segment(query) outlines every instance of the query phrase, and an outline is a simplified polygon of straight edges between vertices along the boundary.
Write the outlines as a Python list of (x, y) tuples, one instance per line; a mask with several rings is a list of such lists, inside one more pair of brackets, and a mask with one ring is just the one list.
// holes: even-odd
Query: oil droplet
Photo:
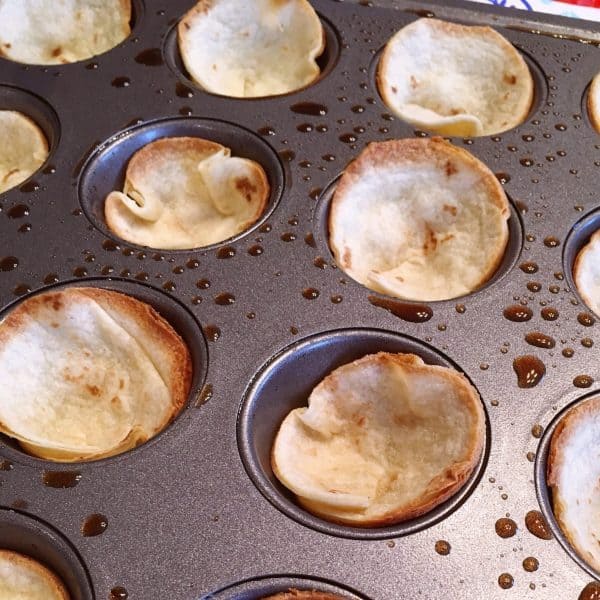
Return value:
[(545, 364), (539, 359), (532, 355), (523, 355), (514, 359), (513, 364), (513, 368), (518, 378), (517, 382), (519, 387), (525, 389), (535, 387), (541, 380), (546, 372)]
[(543, 428), (540, 424), (536, 424), (532, 427), (531, 432), (532, 436), (538, 439), (542, 437), (543, 433)]
[(83, 523), (81, 529), (82, 535), (86, 537), (90, 537), (99, 535), (103, 533), (107, 529), (108, 525), (108, 520), (103, 514), (96, 513), (87, 517)]
[(175, 88), (175, 92), (178, 97), (183, 98), (192, 98), (194, 94), (193, 90), (188, 87), (180, 82), (177, 82)]
[(19, 187), (20, 191), (26, 193), (30, 193), (38, 191), (40, 189), (40, 185), (35, 181), (31, 181), (27, 182), (21, 186)]
[(307, 233), (305, 236), (304, 240), (307, 245), (313, 248), (316, 248), (316, 244), (313, 233)]
[(555, 340), (550, 336), (544, 334), (536, 331), (526, 334), (525, 339), (527, 343), (534, 346), (542, 348), (550, 349), (555, 347)]
[(534, 262), (529, 261), (521, 264), (519, 267), (522, 271), (528, 274), (533, 274), (537, 272), (539, 268), (538, 265)]
[(340, 295), (333, 295), (332, 297), (331, 295), (330, 301), (334, 304), (338, 304), (342, 302), (343, 301), (343, 297)]
[(298, 327), (292, 326), (290, 328), (290, 333), (293, 335), (297, 335), (299, 331)]
[(600, 600), (600, 584), (596, 582), (589, 582), (581, 592), (577, 600)]
[(224, 246), (218, 250), (216, 254), (217, 258), (222, 259), (228, 259), (234, 257), (236, 254), (236, 249), (230, 246)]
[(285, 149), (278, 152), (278, 154), (282, 160), (286, 162), (290, 162), (293, 161), (296, 155), (292, 150)]
[(396, 545), (395, 541), (391, 540), (390, 540), (385, 544), (390, 548), (394, 548)]
[(430, 320), (433, 316), (433, 312), (431, 308), (425, 305), (412, 303), (401, 302), (375, 296), (369, 296), (368, 300), (373, 305), (387, 310), (395, 316), (409, 322), (422, 323)]
[(18, 228), (18, 232), (21, 233), (26, 233), (32, 230), (32, 225), (28, 223), (25, 223)]
[(309, 197), (313, 200), (317, 200), (322, 192), (322, 188), (318, 187), (316, 187), (311, 189), (309, 193)]
[(20, 509), (24, 510), (28, 508), (29, 504), (26, 500), (22, 499), (16, 499), (16, 500), (12, 502), (11, 507), (16, 509)]
[(530, 462), (534, 462), (536, 456), (534, 452), (528, 452), (526, 456), (528, 461)]
[(315, 299), (319, 297), (320, 293), (317, 289), (313, 288), (307, 288), (303, 290), (302, 294), (305, 299), (311, 300)]
[(533, 315), (533, 311), (529, 308), (525, 306), (519, 305), (512, 305), (504, 309), (503, 314), (506, 319), (515, 322), (525, 322), (530, 320)]
[(200, 289), (208, 289), (210, 286), (211, 285), (209, 280), (205, 279), (201, 279), (196, 282), (196, 287)]
[(43, 482), (45, 486), (59, 489), (72, 488), (78, 485), (82, 477), (80, 472), (76, 471), (44, 471), (42, 477)]
[(31, 287), (27, 284), (21, 283), (16, 286), (13, 290), (13, 294), (19, 296), (21, 296), (30, 292), (31, 292)]
[(457, 304), (455, 307), (456, 312), (460, 314), (464, 314), (466, 311), (466, 306), (463, 304)]
[(309, 123), (304, 123), (297, 126), (297, 130), (303, 133), (308, 133), (313, 131), (313, 125)]
[(281, 240), (285, 242), (291, 242), (296, 240), (296, 236), (295, 234), (290, 232), (285, 232), (287, 233), (283, 233), (280, 237)]
[(200, 265), (200, 264), (199, 260), (195, 259), (189, 259), (186, 263), (186, 267), (191, 270), (198, 268)]
[(8, 256), (0, 259), (0, 271), (6, 272), (11, 271), (17, 268), (19, 264), (19, 262), (17, 258), (13, 256)]
[(557, 320), (559, 316), (559, 311), (552, 307), (546, 307), (541, 310), (541, 314), (542, 318), (548, 321), (553, 321)]
[(110, 596), (109, 600), (126, 600), (128, 597), (128, 592), (124, 587), (120, 586), (115, 586), (117, 587), (112, 588), (110, 592)]
[(255, 244), (248, 249), (248, 253), (252, 256), (259, 256), (263, 254), (264, 250), (262, 246), (258, 244)]
[(539, 567), (539, 561), (534, 557), (526, 557), (523, 561), (522, 565), (523, 565), (524, 570), (528, 572), (532, 572), (536, 571)]
[(290, 108), (290, 110), (295, 113), (300, 114), (314, 116), (322, 116), (326, 115), (328, 111), (327, 107), (321, 104), (310, 102), (302, 102), (294, 104)]
[(176, 284), (172, 281), (169, 280), (162, 285), (162, 288), (166, 291), (172, 292), (175, 291), (176, 287)]
[(341, 134), (343, 135), (339, 136), (339, 140), (346, 144), (356, 143), (358, 139), (356, 135), (349, 133), (346, 134)]
[(222, 306), (228, 306), (234, 304), (235, 300), (235, 296), (232, 294), (227, 292), (223, 292), (215, 296), (214, 300), (215, 304)]
[(187, 106), (183, 106), (178, 111), (180, 115), (185, 116), (190, 116), (193, 114), (193, 110), (191, 107)]
[(499, 182), (503, 185), (508, 183), (511, 179), (510, 175), (504, 172), (497, 172), (499, 173), (495, 173), (495, 175)]
[(160, 48), (150, 48), (141, 52), (135, 56), (135, 61), (140, 64), (147, 66), (161, 66), (163, 63), (162, 54)]
[(525, 523), (528, 530), (535, 536), (544, 540), (551, 540), (553, 536), (547, 523), (542, 513), (536, 510), (532, 510), (527, 513), (525, 517)]
[(198, 408), (202, 406), (208, 402), (213, 396), (213, 385), (209, 383), (204, 385), (202, 389), (194, 406)]
[(519, 212), (523, 215), (525, 215), (528, 211), (528, 205), (524, 202), (520, 200), (515, 200), (515, 205)]
[(542, 287), (541, 283), (532, 281), (532, 282), (527, 283), (527, 289), (532, 292), (536, 293), (540, 291)]
[(8, 217), (12, 219), (17, 219), (22, 218), (30, 214), (29, 207), (23, 204), (17, 204), (9, 209), (7, 212)]
[(587, 348), (589, 348), (593, 347), (594, 343), (592, 339), (587, 337), (581, 340), (581, 345)]
[(203, 331), (206, 338), (211, 341), (215, 342), (219, 339), (221, 335), (221, 331), (219, 327), (215, 325), (208, 325), (203, 327)]
[(0, 459), (0, 471), (9, 471), (13, 470), (14, 467), (12, 463), (6, 459), (2, 459), (1, 461)]
[(450, 543), (444, 540), (438, 540), (435, 544), (435, 550), (439, 555), (446, 556), (450, 553), (451, 549), (451, 547)]
[(514, 580), (512, 576), (508, 573), (502, 573), (498, 578), (498, 582), (499, 586), (503, 589), (509, 589), (513, 586)]
[(120, 247), (117, 243), (112, 240), (106, 239), (108, 240), (104, 240), (102, 244), (102, 248), (107, 251), (111, 252), (120, 250)]
[(515, 521), (509, 518), (501, 518), (496, 521), (495, 526), (495, 530), (498, 536), (502, 538), (508, 538), (512, 537), (516, 534), (517, 530), (517, 525)]
[(85, 267), (79, 266), (80, 267), (76, 267), (73, 271), (73, 275), (77, 277), (84, 277), (88, 275), (88, 271)]
[(573, 386), (580, 388), (588, 388), (593, 384), (594, 380), (591, 376), (583, 374), (576, 376), (573, 380)]
[(323, 257), (316, 257), (313, 262), (314, 266), (320, 269), (325, 269), (327, 266), (327, 264)]
[(272, 136), (276, 135), (276, 131), (270, 126), (267, 125), (258, 129), (258, 133), (263, 136)]
[(525, 167), (530, 167), (534, 165), (536, 163), (535, 162), (532, 158), (526, 157), (520, 159), (520, 164)]
[(581, 312), (580, 314), (579, 312), (577, 319), (580, 324), (586, 327), (590, 327), (594, 325), (595, 321), (595, 318), (590, 314), (585, 312)]
[(549, 236), (544, 239), (544, 244), (546, 247), (553, 248), (558, 247), (560, 244), (560, 240), (557, 238), (553, 236)]
[(131, 83), (131, 80), (127, 77), (117, 77), (112, 80), (111, 85), (114, 87), (118, 88), (122, 88), (129, 87)]
[(574, 351), (572, 348), (568, 347), (562, 350), (562, 355), (567, 358), (569, 358), (573, 357), (575, 352)]

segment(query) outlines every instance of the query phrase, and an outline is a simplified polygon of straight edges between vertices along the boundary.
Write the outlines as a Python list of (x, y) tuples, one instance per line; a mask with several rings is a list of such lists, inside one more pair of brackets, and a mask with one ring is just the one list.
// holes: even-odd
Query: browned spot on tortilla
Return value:
[(123, 389), (124, 385), (124, 381), (125, 380), (121, 379), (119, 381), (119, 389)]
[(183, 24), (186, 29), (189, 30), (191, 29), (191, 25), (190, 27), (189, 23), (185, 22)]
[(399, 91), (398, 90), (396, 86), (392, 86), (391, 89), (394, 94), (395, 94)]
[(248, 202), (252, 202), (252, 194), (257, 193), (257, 187), (246, 177), (240, 177), (235, 180), (235, 186), (238, 191), (243, 195)]
[(58, 47), (54, 48), (51, 53), (53, 57), (57, 57), (62, 53), (62, 49), (59, 45)]
[(96, 397), (100, 395), (101, 391), (102, 390), (98, 387), (99, 386), (86, 384), (86, 388), (89, 392), (91, 395)]
[(114, 406), (116, 406), (120, 404), (120, 398), (117, 396), (116, 396), (111, 399), (111, 404)]
[(350, 248), (346, 246), (342, 255), (342, 263), (347, 267), (351, 267), (351, 252)]
[(410, 85), (412, 89), (413, 89), (417, 88), (419, 84), (415, 77), (412, 74), (410, 77)]
[(55, 322), (52, 322), (51, 325), (52, 328), (59, 328), (59, 324)]
[(5, 48), (10, 49), (12, 47), (11, 43), (5, 43), (4, 46)]
[(513, 74), (505, 73), (503, 76), (503, 81), (509, 85), (515, 85), (517, 81), (517, 77)]
[(213, 63), (212, 65), (212, 69), (216, 71), (217, 69), (217, 65)]
[(436, 235), (433, 229), (427, 224), (425, 225), (426, 231), (425, 240), (423, 244), (423, 250), (427, 255), (427, 253), (435, 251), (437, 247), (437, 240)]
[(365, 416), (360, 414), (356, 414), (355, 416), (354, 414), (354, 420), (356, 424), (360, 427), (362, 427), (364, 424), (365, 420)]
[(444, 236), (441, 241), (443, 243), (449, 241), (455, 237), (454, 234), (450, 234), (450, 233)]
[(455, 165), (451, 160), (447, 160), (446, 162), (445, 169), (446, 175), (449, 177), (457, 173), (458, 171), (457, 167)]
[(445, 204), (443, 205), (443, 209), (445, 212), (449, 212), (452, 216), (456, 216), (457, 212), (457, 207), (456, 207), (452, 205)]
[(8, 181), (8, 178), (13, 174), (18, 172), (20, 170), (17, 168), (15, 168), (11, 170), (3, 177), (3, 181)]

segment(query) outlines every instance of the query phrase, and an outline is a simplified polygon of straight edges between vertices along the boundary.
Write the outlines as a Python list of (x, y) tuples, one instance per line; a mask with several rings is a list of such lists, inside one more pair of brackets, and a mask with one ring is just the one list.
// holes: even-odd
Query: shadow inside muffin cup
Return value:
[[(533, 83), (533, 98), (526, 118), (515, 127), (520, 127), (527, 123), (545, 102), (548, 95), (548, 83), (544, 71), (537, 61), (524, 50), (513, 44), (522, 57), (525, 61), (532, 77)], [(395, 115), (396, 114), (391, 107), (387, 105), (380, 91), (378, 84), (378, 71), (381, 58), (385, 48), (385, 44), (377, 51), (372, 60), (369, 67), (370, 81), (373, 88), (382, 104)], [(496, 134), (487, 134), (479, 137), (489, 137), (493, 135), (498, 135), (505, 134), (515, 129), (511, 128), (503, 132), (499, 132)], [(407, 125), (416, 129), (420, 129), (405, 121), (401, 121)], [(436, 131), (430, 131), (430, 135), (436, 135)], [(499, 31), (504, 35), (507, 31)], [(452, 140), (454, 136), (446, 136)], [(465, 136), (457, 136), (459, 140)]]
[(70, 600), (94, 600), (93, 588), (86, 568), (83, 564), (76, 550), (65, 537), (57, 531), (37, 518), (30, 516), (18, 511), (0, 508), (0, 549), (14, 551), (34, 559), (52, 571), (62, 582), (66, 587), (70, 595)]
[(234, 100), (244, 101), (287, 96), (297, 93), (312, 86), (328, 75), (333, 69), (338, 61), (340, 50), (340, 41), (336, 30), (332, 24), (322, 16), (318, 15), (322, 25), (325, 38), (325, 47), (321, 55), (315, 59), (320, 71), (319, 75), (310, 83), (295, 90), (271, 96), (252, 97), (246, 98), (231, 97), (204, 90), (200, 85), (192, 79), (183, 62), (178, 43), (177, 23), (169, 30), (165, 38), (163, 49), (165, 61), (174, 73), (189, 87), (201, 90), (205, 93)]
[[(52, 160), (52, 156), (58, 146), (60, 138), (60, 124), (59, 117), (51, 106), (43, 99), (32, 93), (20, 88), (9, 85), (0, 85), (0, 110), (7, 110), (19, 112), (27, 117), (37, 125), (43, 133), (48, 145), (48, 156), (42, 165), (29, 177), (15, 187), (18, 188), (34, 177)], [(0, 193), (9, 193), (13, 188)]]
[(553, 434), (561, 421), (569, 411), (580, 404), (598, 396), (600, 391), (596, 390), (576, 399), (565, 407), (551, 422), (545, 429), (538, 446), (534, 468), (534, 477), (537, 497), (541, 511), (545, 518), (552, 533), (569, 556), (583, 569), (595, 579), (600, 580), (600, 573), (591, 567), (576, 551), (570, 543), (556, 520), (553, 509), (552, 492), (547, 483), (547, 473), (550, 448)]
[(190, 389), (185, 403), (180, 410), (161, 431), (137, 447), (115, 455), (97, 459), (68, 462), (57, 462), (27, 454), (17, 441), (4, 434), (0, 434), (0, 449), (4, 458), (37, 466), (41, 464), (55, 466), (60, 470), (66, 470), (76, 465), (89, 464), (120, 460), (159, 442), (164, 435), (169, 435), (176, 426), (179, 418), (187, 409), (193, 406), (201, 391), (206, 375), (208, 363), (208, 351), (205, 337), (197, 320), (187, 308), (167, 294), (146, 284), (122, 279), (78, 279), (64, 282), (38, 290), (20, 298), (4, 308), (0, 315), (0, 322), (13, 309), (25, 300), (41, 293), (60, 290), (71, 287), (85, 287), (100, 288), (125, 294), (149, 305), (167, 321), (183, 340), (190, 353), (192, 366), (192, 375)]
[(294, 589), (303, 591), (307, 590), (321, 592), (339, 596), (341, 600), (369, 600), (367, 597), (346, 587), (330, 581), (298, 575), (294, 576), (276, 575), (272, 576), (260, 577), (237, 582), (203, 596), (200, 600), (258, 600)]
[[(467, 298), (484, 290), (496, 283), (509, 273), (515, 265), (521, 253), (523, 245), (524, 229), (522, 219), (511, 198), (506, 194), (509, 204), (510, 216), (507, 222), (508, 228), (508, 242), (502, 260), (493, 275), (478, 288), (465, 295), (444, 300), (426, 301), (397, 299), (407, 303), (426, 304), (435, 304), (439, 302), (455, 301)], [(340, 174), (324, 189), (319, 198), (316, 205), (313, 218), (315, 225), (314, 233), (315, 243), (322, 253), (328, 257), (331, 263), (336, 263), (329, 241), (329, 217), (331, 205), (336, 188), (343, 174)], [(395, 297), (381, 293), (381, 295), (390, 298)], [(345, 272), (343, 268), (338, 265), (339, 269)], [(356, 282), (368, 289), (364, 284)], [(374, 293), (380, 293), (372, 289)]]
[(589, 308), (584, 300), (575, 283), (574, 276), (574, 270), (575, 262), (579, 253), (590, 240), (591, 236), (600, 228), (600, 209), (596, 209), (583, 217), (574, 225), (568, 234), (563, 247), (563, 271), (569, 287), (576, 296), (583, 306)]
[(274, 474), (271, 465), (271, 451), (276, 435), (283, 420), (292, 409), (305, 406), (312, 389), (334, 369), (367, 355), (379, 352), (410, 353), (420, 356), (427, 364), (459, 369), (451, 360), (427, 345), (415, 339), (386, 331), (373, 329), (347, 329), (321, 333), (303, 340), (284, 349), (261, 368), (247, 390), (238, 416), (237, 431), (239, 449), (246, 471), (261, 493), (277, 508), (289, 517), (306, 526), (333, 536), (358, 539), (382, 539), (410, 534), (433, 525), (458, 508), (472, 492), (482, 474), (489, 450), (490, 431), (486, 412), (486, 431), (483, 451), (477, 465), (462, 487), (450, 498), (422, 516), (398, 524), (376, 528), (367, 528), (336, 524), (312, 515), (297, 504), (294, 494), (281, 484)]
[[(183, 117), (162, 119), (144, 123), (116, 134), (95, 150), (85, 163), (79, 181), (79, 197), (82, 208), (88, 219), (106, 236), (121, 244), (141, 249), (147, 248), (120, 238), (109, 229), (104, 214), (104, 205), (106, 197), (111, 191), (122, 191), (129, 161), (138, 150), (157, 139), (169, 137), (194, 137), (203, 138), (231, 148), (232, 156), (250, 159), (261, 165), (266, 173), (271, 188), (265, 209), (257, 221), (244, 231), (228, 239), (202, 247), (204, 249), (210, 249), (241, 238), (257, 228), (268, 219), (279, 201), (284, 188), (284, 172), (279, 157), (264, 140), (250, 131), (239, 126), (221, 120)], [(176, 253), (192, 252), (194, 248), (189, 249), (169, 249), (165, 251)]]

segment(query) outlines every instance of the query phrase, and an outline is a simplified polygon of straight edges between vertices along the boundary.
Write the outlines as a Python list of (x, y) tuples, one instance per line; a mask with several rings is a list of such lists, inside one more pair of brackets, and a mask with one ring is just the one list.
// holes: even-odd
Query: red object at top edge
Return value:
[(558, 0), (559, 2), (576, 5), (581, 6), (596, 8), (600, 8), (600, 0)]

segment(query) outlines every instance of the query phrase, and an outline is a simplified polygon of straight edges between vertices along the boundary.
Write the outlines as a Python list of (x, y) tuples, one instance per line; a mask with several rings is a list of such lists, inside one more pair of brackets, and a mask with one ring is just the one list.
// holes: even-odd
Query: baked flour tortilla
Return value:
[(315, 61), (324, 50), (325, 37), (319, 18), (307, 0), (200, 0), (182, 19), (178, 27), (179, 49), (186, 68), (192, 79), (207, 91), (232, 97), (255, 97), (279, 95), (299, 89), (309, 84), (319, 76), (321, 70)]
[(70, 596), (64, 585), (57, 576), (39, 562), (27, 556), (8, 550), (0, 549), (0, 600), (70, 600)]
[(70, 63), (87, 59), (111, 49), (120, 43), (130, 34), (131, 0), (0, 0), (0, 56), (22, 63), (46, 65)]
[(42, 131), (31, 119), (19, 112), (10, 110), (0, 110), (0, 128), (2, 139), (0, 146), (0, 193), (17, 186), (28, 178), (41, 167), (48, 155), (48, 143)]
[(272, 449), (272, 467), (277, 478), (296, 495), (300, 504), (321, 518), (344, 524), (368, 527), (391, 525), (424, 514), (454, 494), (463, 486), (479, 460), (484, 442), (484, 412), (477, 392), (464, 376), (449, 368), (427, 365), (416, 355), (380, 353), (370, 355), (335, 369), (314, 388), (308, 400), (308, 408), (298, 408), (288, 414), (281, 425)]
[(547, 482), (552, 491), (553, 511), (560, 527), (574, 549), (592, 567), (600, 573), (600, 492), (598, 488), (600, 473), (599, 451), (600, 445), (600, 397), (595, 397), (580, 403), (566, 413), (553, 432), (547, 464)]
[(329, 216), (329, 240), (337, 264), (351, 277), (372, 290), (395, 297), (421, 301), (431, 301), (455, 298), (475, 291), (493, 275), (502, 260), (508, 239), (509, 204), (502, 187), (492, 172), (472, 154), (439, 138), (421, 138), (372, 143), (346, 168), (334, 193)]
[(231, 156), (230, 149), (202, 138), (180, 137), (159, 139), (145, 146), (133, 155), (128, 164), (123, 192), (112, 191), (106, 198), (104, 211), (108, 227), (119, 237), (129, 242), (158, 249), (189, 249), (208, 245), (225, 240), (245, 230), (260, 218), (268, 200), (270, 189), (266, 174), (261, 166), (252, 160)]
[(16, 439), (28, 453), (51, 460), (64, 461), (90, 460), (122, 453), (146, 441), (161, 431), (181, 409), (187, 398), (191, 380), (191, 359), (186, 345), (173, 328), (148, 305), (127, 295), (105, 289), (72, 287), (33, 295), (18, 304), (0, 323), (0, 377), (4, 383), (0, 389), (0, 432)]
[(534, 84), (528, 67), (521, 55), (504, 37), (490, 27), (462, 25), (424, 17), (404, 27), (387, 42), (378, 67), (378, 88), (387, 106), (404, 120), (419, 128), (449, 136), (479, 136), (496, 134), (512, 128), (524, 121), (528, 114), (533, 100)]

